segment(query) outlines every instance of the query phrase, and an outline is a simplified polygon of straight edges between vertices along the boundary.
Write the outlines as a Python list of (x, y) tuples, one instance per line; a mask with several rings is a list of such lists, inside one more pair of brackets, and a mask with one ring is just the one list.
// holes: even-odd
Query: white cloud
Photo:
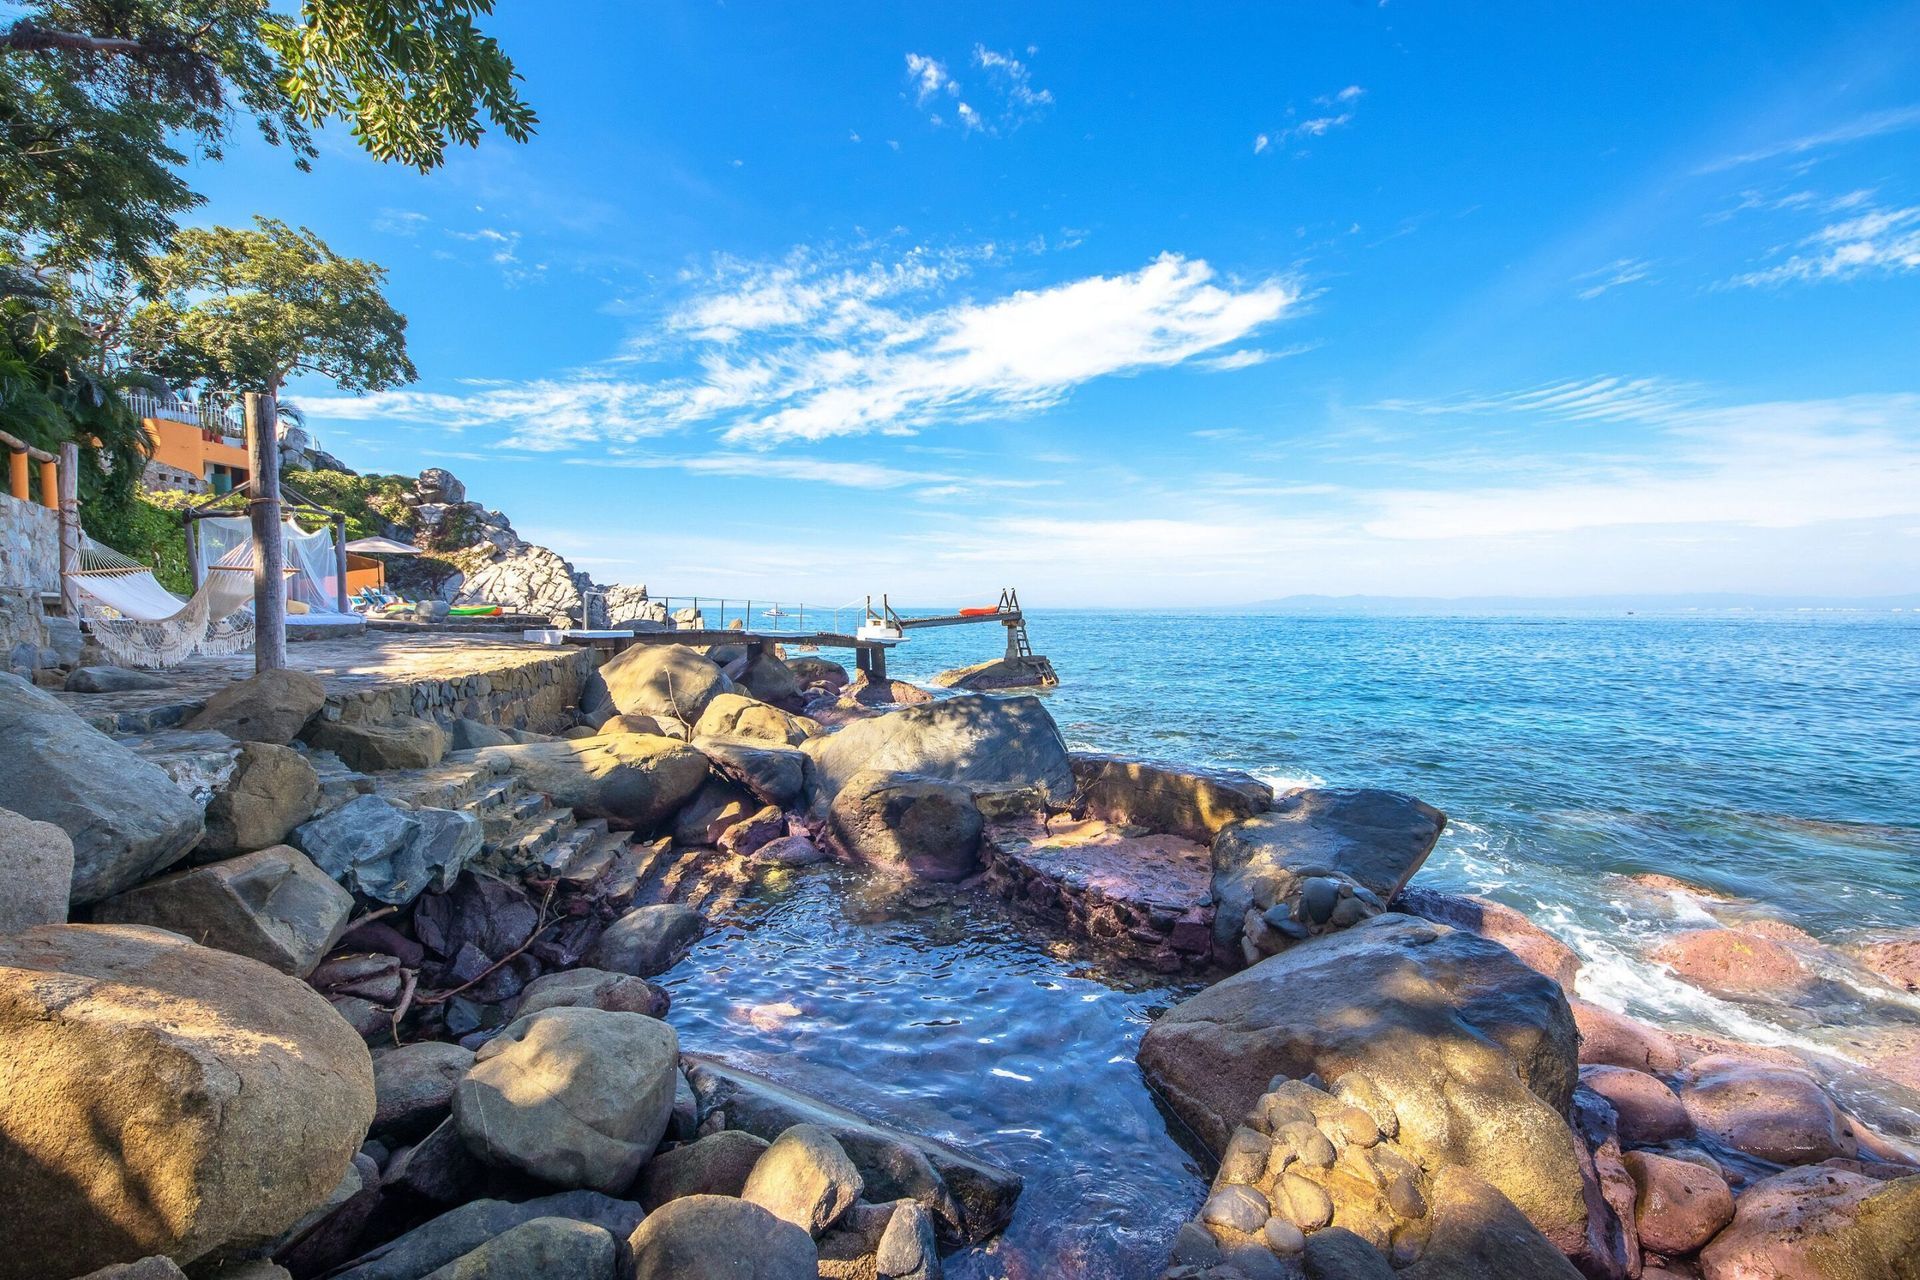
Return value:
[(1797, 155), (1837, 144), (1851, 142), (1920, 126), (1920, 104), (1872, 112), (1831, 128), (1718, 159), (1703, 166), (1695, 172), (1712, 173), (1786, 155)]
[(469, 232), (448, 230), (447, 235), (454, 239), (488, 246), (488, 260), (500, 268), (503, 280), (510, 286), (516, 286), (542, 277), (547, 268), (545, 263), (526, 264), (522, 261), (518, 253), (522, 237), (519, 231), (503, 231), (496, 228), (485, 227)]
[(415, 237), (430, 220), (426, 214), (415, 211), (395, 208), (382, 208), (372, 224), (373, 230), (406, 238)]
[(971, 54), (973, 64), (983, 72), (988, 92), (962, 99), (962, 86), (944, 63), (928, 55), (913, 53), (906, 54), (907, 75), (916, 106), (928, 111), (929, 122), (938, 128), (947, 122), (939, 111), (930, 109), (944, 98), (954, 100), (954, 117), (963, 135), (977, 133), (992, 135), (1013, 130), (1040, 117), (1055, 100), (1050, 90), (1033, 86), (1031, 69), (1015, 55), (995, 51), (976, 43)]
[(958, 86), (948, 72), (944, 63), (925, 55), (911, 52), (905, 55), (908, 76), (916, 94), (916, 102), (923, 107), (944, 91), (950, 94), (957, 94)]
[(959, 479), (951, 474), (903, 469), (873, 463), (772, 456), (760, 453), (723, 453), (710, 455), (637, 457), (625, 456), (568, 459), (577, 465), (641, 469), (677, 469), (699, 474), (798, 481), (869, 490), (887, 490), (918, 484), (949, 484)]
[(1574, 278), (1574, 283), (1581, 286), (1575, 296), (1582, 300), (1592, 300), (1615, 288), (1650, 279), (1653, 264), (1643, 259), (1622, 259)]
[(682, 343), (688, 372), (655, 380), (620, 377), (613, 366), (535, 382), (482, 386), (465, 395), (400, 391), (355, 398), (303, 397), (315, 417), (355, 420), (389, 417), (462, 429), (495, 425), (509, 430), (507, 445), (546, 450), (646, 438), (688, 428), (716, 429), (728, 444), (758, 446), (877, 433), (908, 434), (929, 426), (1012, 416), (1047, 409), (1090, 380), (1181, 364), (1237, 344), (1283, 316), (1300, 295), (1287, 280), (1223, 281), (1207, 262), (1166, 253), (1135, 272), (1079, 279), (986, 301), (941, 301), (938, 295), (969, 268), (968, 255), (913, 252), (896, 261), (832, 267), (802, 254), (772, 267), (725, 262), (665, 322), (666, 337), (635, 352), (630, 361), (661, 359)]
[(1534, 416), (1559, 422), (1667, 422), (1699, 401), (1701, 393), (1688, 385), (1655, 378), (1604, 377), (1559, 382), (1511, 393), (1420, 401), (1391, 399), (1373, 406), (1386, 411), (1427, 416), (1508, 415)]
[(1846, 279), (1872, 272), (1894, 274), (1920, 270), (1920, 205), (1896, 209), (1874, 209), (1826, 226), (1801, 241), (1801, 251), (1773, 266), (1742, 274), (1727, 282), (1732, 287), (1759, 287), (1795, 281), (1808, 282)]
[(1030, 69), (1021, 61), (1009, 54), (1002, 54), (976, 43), (973, 56), (975, 64), (988, 72), (1000, 85), (1007, 98), (1010, 107), (1018, 113), (1032, 115), (1055, 101), (1050, 90), (1033, 88)]
[(1253, 150), (1256, 155), (1261, 153), (1268, 149), (1271, 143), (1269, 135), (1265, 133), (1261, 133), (1256, 135), (1253, 146)]
[[(1349, 85), (1338, 92), (1317, 97), (1313, 101), (1323, 109), (1323, 113), (1295, 120), (1285, 127), (1256, 134), (1254, 146), (1255, 155), (1274, 147), (1281, 147), (1292, 140), (1318, 138), (1351, 123), (1355, 117), (1354, 107), (1366, 91), (1358, 85)], [(1286, 114), (1291, 118), (1297, 114), (1290, 105)]]

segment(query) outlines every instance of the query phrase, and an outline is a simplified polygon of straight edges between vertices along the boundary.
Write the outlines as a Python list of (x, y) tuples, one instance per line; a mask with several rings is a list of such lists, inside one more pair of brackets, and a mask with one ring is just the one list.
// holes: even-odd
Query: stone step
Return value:
[(432, 766), (425, 769), (382, 772), (372, 780), (377, 793), (397, 804), (412, 808), (426, 807), (477, 810), (507, 798), (518, 785), (516, 780), (499, 776), (487, 765), (463, 762)]
[(579, 825), (579, 848), (561, 874), (561, 878), (577, 886), (590, 885), (608, 875), (624, 852), (632, 843), (631, 832), (609, 832), (604, 820), (596, 819)]
[(514, 824), (500, 840), (484, 845), (482, 855), (493, 865), (504, 870), (522, 870), (548, 867), (547, 857), (552, 848), (575, 829), (576, 823), (570, 810), (543, 808), (537, 815)]

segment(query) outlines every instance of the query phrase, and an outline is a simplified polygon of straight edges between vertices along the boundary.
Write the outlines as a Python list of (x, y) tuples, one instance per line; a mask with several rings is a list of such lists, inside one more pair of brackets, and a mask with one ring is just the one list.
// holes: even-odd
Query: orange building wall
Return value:
[(153, 442), (155, 460), (202, 477), (207, 476), (209, 465), (221, 465), (247, 473), (249, 462), (246, 450), (228, 443), (221, 437), (211, 438), (198, 426), (173, 420), (144, 418), (143, 425)]

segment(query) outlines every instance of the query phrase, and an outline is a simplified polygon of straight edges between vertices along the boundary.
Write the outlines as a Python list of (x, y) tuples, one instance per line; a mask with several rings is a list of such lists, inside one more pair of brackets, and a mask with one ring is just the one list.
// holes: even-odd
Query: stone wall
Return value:
[(0, 589), (21, 592), (57, 592), (60, 587), (58, 561), (58, 515), (53, 509), (0, 494)]
[(520, 728), (542, 733), (558, 733), (572, 726), (582, 688), (597, 664), (597, 655), (588, 648), (571, 649), (484, 673), (394, 683), (331, 695), (324, 714), (329, 718), (351, 723), (386, 723), (407, 716), (425, 717), (446, 725), (460, 719), (472, 719), (504, 728)]

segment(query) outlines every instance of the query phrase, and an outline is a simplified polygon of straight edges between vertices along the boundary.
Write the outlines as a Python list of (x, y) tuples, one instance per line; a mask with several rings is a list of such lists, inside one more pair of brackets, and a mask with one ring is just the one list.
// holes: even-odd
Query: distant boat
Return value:
[(784, 611), (774, 607), (763, 611), (762, 617), (773, 618), (796, 616), (794, 611)]

